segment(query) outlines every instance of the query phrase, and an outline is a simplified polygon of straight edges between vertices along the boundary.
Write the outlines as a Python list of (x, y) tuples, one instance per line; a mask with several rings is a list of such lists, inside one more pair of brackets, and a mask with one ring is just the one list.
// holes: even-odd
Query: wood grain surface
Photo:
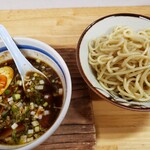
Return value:
[[(41, 9), (33, 10), (12, 10), (0, 11), (0, 23), (6, 26), (12, 36), (18, 36), (29, 37), (33, 38), (38, 39), (56, 48), (62, 47), (65, 48), (76, 48), (79, 38), (84, 29), (92, 22), (97, 19), (106, 15), (117, 13), (136, 13), (148, 16), (150, 17), (150, 6), (141, 6), (139, 7), (110, 7), (88, 8), (50, 9), (46, 9), (40, 10)], [(150, 150), (150, 112), (138, 112), (126, 110), (113, 105), (94, 94), (91, 90), (90, 92), (91, 98), (93, 101), (93, 107), (94, 115), (96, 130), (96, 150)], [(73, 129), (63, 126), (68, 132)], [(74, 93), (74, 97), (78, 95)], [(84, 130), (88, 131), (88, 128)], [(62, 132), (58, 130), (57, 132)], [(74, 149), (76, 146), (74, 144)], [(66, 147), (63, 148), (67, 149)]]

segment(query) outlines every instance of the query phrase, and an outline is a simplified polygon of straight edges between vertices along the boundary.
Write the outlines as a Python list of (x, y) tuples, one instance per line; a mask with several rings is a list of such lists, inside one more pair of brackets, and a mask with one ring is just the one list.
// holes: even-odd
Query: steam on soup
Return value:
[[(62, 105), (63, 94), (63, 90), (62, 83), (58, 74), (54, 71), (52, 67), (41, 61), (30, 58), (27, 59), (32, 63), (33, 66), (43, 72), (48, 78), (50, 82), (50, 86), (47, 86), (47, 82), (41, 78), (38, 74), (34, 73), (29, 73), (27, 83), (26, 81), (27, 92), (25, 93), (23, 89), (22, 84), (21, 78), (15, 65), (13, 60), (10, 60), (1, 64), (0, 63), (0, 67), (7, 66), (13, 68), (14, 72), (14, 76), (10, 84), (6, 90), (0, 95), (0, 144), (7, 144), (11, 145), (18, 144), (22, 144), (30, 142), (36, 139), (44, 133), (49, 129), (56, 119), (60, 112)], [(39, 90), (42, 92), (37, 92)]]

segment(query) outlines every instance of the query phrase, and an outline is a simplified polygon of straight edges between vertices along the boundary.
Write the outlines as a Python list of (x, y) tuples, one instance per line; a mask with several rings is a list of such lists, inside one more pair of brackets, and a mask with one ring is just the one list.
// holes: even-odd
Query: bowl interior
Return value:
[(140, 102), (130, 101), (130, 102), (124, 99), (118, 97), (109, 93), (109, 92), (102, 88), (102, 87), (98, 82), (88, 62), (88, 44), (91, 40), (96, 38), (110, 33), (114, 27), (119, 26), (127, 26), (131, 28), (136, 31), (146, 29), (150, 27), (150, 18), (143, 16), (135, 14), (113, 14), (115, 15), (110, 15), (99, 19), (94, 22), (88, 26), (82, 34), (79, 40), (78, 45), (77, 59), (78, 63), (79, 69), (83, 77), (91, 89), (99, 95), (104, 97), (110, 100), (114, 103), (120, 106), (127, 107), (125, 108), (137, 109), (142, 108), (143, 110), (150, 109), (150, 102)]
[[(55, 122), (54, 123), (46, 133), (44, 134), (39, 138), (30, 143), (28, 143), (24, 145), (18, 145), (12, 146), (0, 145), (0, 149), (14, 149), (18, 148), (23, 149), (30, 149), (40, 144), (50, 136), (58, 127), (61, 123), (64, 118), (69, 106), (71, 97), (71, 89), (72, 91), (71, 84), (71, 80), (69, 71), (64, 61), (61, 57), (54, 49), (43, 43), (42, 42), (27, 38), (16, 38), (15, 40), (19, 48), (26, 57), (30, 57), (38, 59), (43, 61), (50, 65), (57, 73), (59, 76), (62, 82), (64, 91), (63, 100), (62, 110), (61, 110), (59, 115)], [(12, 58), (10, 54), (7, 50), (7, 49), (1, 41), (0, 43), (0, 63), (1, 63)]]

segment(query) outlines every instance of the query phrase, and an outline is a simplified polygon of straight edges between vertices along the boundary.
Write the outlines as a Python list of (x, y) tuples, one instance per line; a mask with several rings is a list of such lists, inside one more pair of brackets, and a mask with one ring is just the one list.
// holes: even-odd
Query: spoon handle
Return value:
[(6, 29), (3, 25), (0, 25), (0, 36), (5, 45), (9, 51), (14, 60), (19, 72), (23, 78), (25, 76), (27, 71), (31, 70), (32, 66), (28, 61), (23, 55), (20, 51), (15, 43), (11, 37)]

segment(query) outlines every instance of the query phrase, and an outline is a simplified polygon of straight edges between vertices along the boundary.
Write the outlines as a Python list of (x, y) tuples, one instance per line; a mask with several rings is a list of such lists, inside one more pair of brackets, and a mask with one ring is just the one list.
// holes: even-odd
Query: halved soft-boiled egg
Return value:
[(7, 66), (3, 66), (5, 67), (1, 67), (0, 70), (0, 95), (7, 89), (10, 84), (12, 80), (14, 75), (14, 71), (11, 67)]

